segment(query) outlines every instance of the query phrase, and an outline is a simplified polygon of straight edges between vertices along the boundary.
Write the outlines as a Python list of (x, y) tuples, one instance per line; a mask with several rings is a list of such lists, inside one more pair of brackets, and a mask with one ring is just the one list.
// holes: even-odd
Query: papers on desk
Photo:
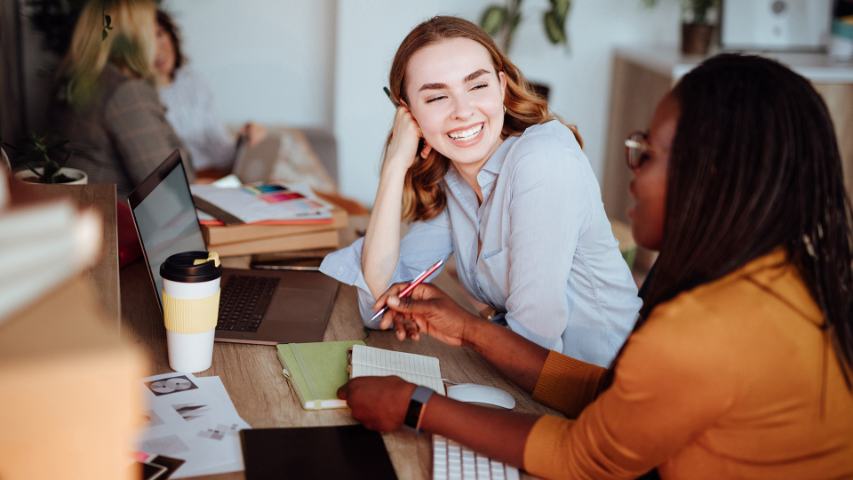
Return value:
[[(319, 199), (306, 187), (297, 185), (287, 186), (272, 184), (262, 184), (237, 187), (221, 187), (214, 185), (192, 185), (191, 190), (194, 197), (226, 213), (242, 223), (255, 223), (275, 221), (291, 221), (332, 220), (331, 206)], [(217, 212), (206, 212), (213, 213), (215, 217)]]
[(148, 453), (166, 455), (187, 461), (174, 473), (173, 478), (222, 473), (243, 470), (239, 434), (239, 430), (251, 428), (238, 414), (219, 377), (196, 377), (192, 374), (168, 373), (145, 378), (141, 386), (149, 408), (146, 429), (139, 442), (139, 449)]

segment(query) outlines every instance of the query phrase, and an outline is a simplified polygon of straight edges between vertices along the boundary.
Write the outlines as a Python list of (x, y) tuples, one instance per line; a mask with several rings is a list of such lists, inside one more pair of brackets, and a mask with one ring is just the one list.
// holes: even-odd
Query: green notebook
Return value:
[(277, 345), (277, 353), (283, 367), (283, 373), (298, 396), (303, 408), (310, 410), (338, 408), (346, 408), (346, 402), (337, 398), (337, 389), (348, 381), (347, 360), (347, 352), (354, 345), (365, 345), (361, 340), (281, 344)]

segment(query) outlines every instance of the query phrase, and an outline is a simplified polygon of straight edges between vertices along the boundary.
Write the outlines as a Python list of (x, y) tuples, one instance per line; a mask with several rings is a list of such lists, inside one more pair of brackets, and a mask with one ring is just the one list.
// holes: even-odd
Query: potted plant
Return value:
[[(522, 19), (521, 6), (523, 0), (507, 0), (505, 5), (498, 5), (494, 4), (487, 6), (482, 15), (480, 21), (481, 28), (494, 38), (504, 53), (508, 55), (512, 46), (515, 31)], [(549, 0), (550, 8), (543, 13), (542, 21), (545, 34), (550, 43), (554, 45), (562, 45), (568, 47), (568, 37), (566, 31), (566, 23), (571, 7), (571, 0)], [(550, 89), (547, 85), (531, 82), (529, 83), (538, 94), (547, 100)]]
[(81, 170), (64, 166), (75, 152), (68, 148), (68, 140), (54, 140), (45, 135), (38, 135), (33, 132), (22, 147), (16, 147), (7, 143), (2, 144), (9, 149), (12, 155), (12, 165), (15, 170), (14, 177), (20, 180), (29, 182), (49, 184), (86, 184), (88, 180), (87, 174)]
[[(681, 49), (683, 54), (692, 55), (704, 55), (708, 53), (715, 29), (716, 15), (718, 11), (719, 0), (682, 0)], [(645, 4), (650, 7), (656, 6), (658, 0), (644, 0)]]

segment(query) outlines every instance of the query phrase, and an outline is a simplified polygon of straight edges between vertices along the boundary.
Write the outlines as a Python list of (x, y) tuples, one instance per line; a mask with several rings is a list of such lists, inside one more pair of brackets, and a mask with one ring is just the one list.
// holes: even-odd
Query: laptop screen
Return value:
[(206, 247), (202, 236), (183, 165), (180, 159), (180, 154), (176, 151), (132, 193), (129, 199), (147, 264), (154, 283), (158, 299), (161, 305), (162, 280), (159, 273), (161, 264), (172, 254), (187, 251), (205, 251)]

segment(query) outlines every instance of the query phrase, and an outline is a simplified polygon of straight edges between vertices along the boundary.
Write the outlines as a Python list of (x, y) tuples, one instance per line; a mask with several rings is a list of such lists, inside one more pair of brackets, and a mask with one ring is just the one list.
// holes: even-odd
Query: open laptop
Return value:
[[(318, 272), (306, 271), (263, 271), (223, 268), (222, 286), (218, 323), (215, 337), (217, 341), (263, 344), (322, 341), (338, 288), (338, 282)], [(180, 153), (177, 149), (147, 178), (130, 195), (129, 202), (151, 280), (162, 313), (160, 265), (171, 255), (177, 252), (206, 250)]]
[(274, 177), (276, 166), (281, 148), (281, 135), (268, 135), (256, 145), (249, 146), (246, 139), (238, 140), (238, 144), (235, 150), (235, 160), (231, 171), (245, 183), (265, 181)]

